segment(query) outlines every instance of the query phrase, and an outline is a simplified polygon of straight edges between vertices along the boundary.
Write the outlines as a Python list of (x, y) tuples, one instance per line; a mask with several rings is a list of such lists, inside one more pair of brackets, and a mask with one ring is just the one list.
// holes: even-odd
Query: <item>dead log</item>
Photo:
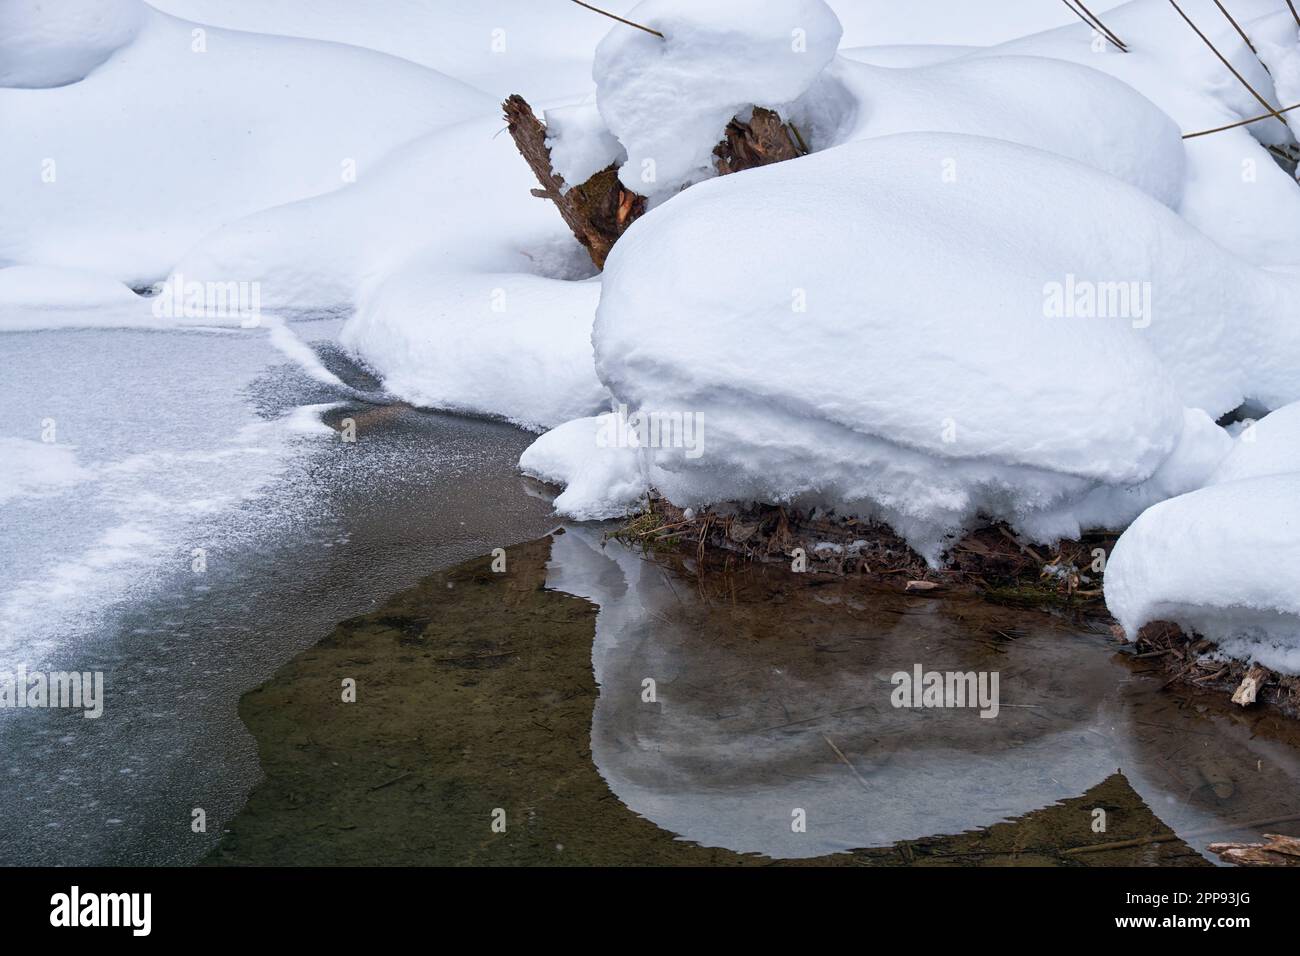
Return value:
[(748, 123), (735, 118), (727, 125), (722, 142), (714, 149), (715, 165), (720, 176), (795, 158), (805, 154), (807, 149), (796, 143), (797, 131), (792, 137), (792, 127), (787, 126), (776, 112), (756, 106)]
[(533, 195), (552, 201), (577, 239), (587, 250), (597, 268), (602, 269), (613, 244), (631, 224), (645, 212), (646, 198), (624, 188), (619, 179), (616, 165), (610, 165), (580, 184), (566, 190), (563, 178), (554, 171), (546, 142), (546, 129), (525, 100), (517, 94), (506, 98), (503, 107), (509, 131), (519, 151), (534, 173), (542, 188), (532, 190)]

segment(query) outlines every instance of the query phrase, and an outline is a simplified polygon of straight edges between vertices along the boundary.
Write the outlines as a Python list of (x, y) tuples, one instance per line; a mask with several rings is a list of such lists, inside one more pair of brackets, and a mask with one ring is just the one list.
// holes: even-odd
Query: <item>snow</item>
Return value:
[[(590, 92), (592, 52), (614, 25), (607, 18), (565, 2), (541, 3), (536, 0), (494, 0), (490, 3), (461, 3), (454, 0), (392, 0), (362, 8), (353, 0), (151, 0), (152, 6), (178, 17), (230, 29), (347, 43), (399, 57), (456, 77), (499, 98), (515, 92), (542, 102)], [(833, 0), (829, 4), (845, 26), (844, 46), (989, 45), (1077, 21), (1063, 5), (1034, 0), (999, 0), (996, 16), (965, 0)], [(604, 0), (596, 5), (616, 15), (628, 16), (636, 0)], [(1116, 0), (1097, 0), (1089, 7), (1100, 14), (1116, 4)]]
[[(1269, 283), (1188, 228), (1163, 205), (1112, 178), (1044, 152), (987, 139), (939, 134), (906, 134), (855, 142), (799, 160), (699, 184), (638, 222), (616, 245), (607, 264), (594, 336), (599, 375), (617, 401), (644, 413), (692, 415), (705, 423), (703, 455), (693, 459), (678, 447), (641, 448), (653, 484), (679, 506), (735, 500), (798, 501), (883, 517), (929, 558), (937, 559), (945, 542), (980, 518), (1002, 518), (1038, 537), (1078, 528), (1065, 517), (1075, 505), (1108, 523), (1131, 520), (1154, 495), (1194, 488), (1227, 452), (1227, 436), (1194, 407), (1223, 412), (1240, 402), (1254, 352), (1225, 333), (1213, 304), (1230, 299), (1240, 308)], [(1156, 289), (1152, 317), (1052, 317), (1045, 309), (1044, 288), (1074, 270), (1092, 277), (1143, 276)], [(1251, 321), (1272, 322), (1272, 297), (1264, 294)], [(1098, 240), (1097, 208), (1106, 209), (1105, 242)], [(1042, 209), (1051, 209), (1055, 230), (1044, 229)], [(1213, 365), (1198, 347), (1210, 340)]]
[[(0, 323), (0, 328), (13, 329), (18, 316), (34, 310), (51, 310), (98, 313), (108, 310), (125, 310), (143, 314), (147, 310), (139, 296), (116, 280), (95, 272), (87, 272), (82, 269), (64, 269), (44, 267), (40, 265), (14, 265), (0, 271)], [(81, 321), (95, 321), (82, 316)]]
[(590, 263), (550, 203), (529, 194), (536, 182), (495, 115), (427, 135), (397, 151), (369, 175), (346, 190), (261, 212), (213, 233), (181, 260), (175, 270), (198, 281), (236, 275), (259, 283), (265, 310), (337, 310), (351, 315), (341, 335), (342, 343), (383, 378), (387, 393), (415, 404), (501, 417), (532, 428), (547, 427), (600, 410), (608, 394), (596, 378), (589, 334), (600, 286), (576, 280), (590, 272)]
[(1300, 674), (1300, 573), (1296, 569), (1300, 553), (1300, 403), (1292, 403), (1255, 421), (1247, 420), (1226, 455), (1204, 482), (1206, 487), (1163, 502), (1145, 511), (1120, 537), (1104, 574), (1107, 605), (1132, 639), (1146, 623), (1165, 620), (1217, 642), (1219, 655), (1256, 662), (1288, 674)]
[[(1288, 10), (1279, 12), (1270, 17), (1264, 17), (1252, 24), (1253, 41), (1259, 52), (1259, 57), (1266, 65), (1273, 80), (1279, 106), (1292, 106), (1300, 103), (1300, 51), (1297, 47), (1297, 39), (1300, 32), (1294, 19)], [(1296, 129), (1297, 117), (1295, 111), (1283, 114), (1292, 130)]]
[[(386, 0), (381, 4), (360, 4), (353, 0), (150, 0), (153, 6), (177, 16), (231, 29), (317, 39), (358, 46), (399, 57), (452, 76), (490, 94), (497, 101), (514, 92), (533, 100), (548, 101), (588, 92), (591, 86), (591, 57), (596, 46), (612, 25), (611, 20), (564, 1), (556, 3), (522, 0), (462, 3), (455, 0)], [(626, 15), (636, 0), (603, 0), (597, 5), (615, 14)]]
[(546, 145), (549, 150), (553, 169), (565, 181), (565, 191), (584, 182), (596, 173), (612, 164), (627, 159), (623, 148), (616, 138), (606, 128), (595, 103), (591, 103), (546, 110), (543, 116), (547, 131)]
[(739, 0), (716, 0), (708, 5), (684, 4), (676, 0), (645, 0), (630, 11), (628, 18), (663, 33), (662, 37), (625, 26), (610, 30), (596, 50), (593, 70), (599, 110), (607, 128), (628, 152), (619, 177), (628, 188), (654, 200), (713, 174), (713, 149), (730, 119), (756, 105), (774, 108), (797, 99), (810, 87), (835, 55), (842, 29), (832, 10), (821, 0), (770, 0), (758, 6)]
[(259, 408), (249, 395), (256, 387), (264, 397), (274, 381), (294, 381), (292, 371), (268, 379), (268, 368), (284, 364), (264, 329), (229, 332), (71, 329), (0, 334), (5, 366), (6, 423), (0, 442), (0, 495), (6, 512), (0, 549), (0, 669), (90, 638), (120, 607), (153, 594), (177, 573), (190, 573), (194, 548), (203, 548), (213, 568), (247, 546), (301, 522), (314, 505), (311, 482), (301, 482), (277, 513), (253, 512), (251, 505), (275, 495), (292, 471), (294, 461), (334, 433), (319, 422), (322, 406)]
[(1209, 483), (1214, 484), (1253, 478), (1292, 473), (1300, 474), (1300, 403), (1293, 403), (1268, 414), (1258, 421), (1248, 420), (1238, 436), (1230, 452), (1210, 477)]
[(545, 433), (525, 451), (520, 460), (520, 470), (528, 476), (566, 488), (553, 502), (557, 511), (581, 521), (610, 519), (627, 515), (644, 497), (650, 488), (641, 474), (639, 458), (634, 450), (636, 438), (626, 419), (613, 412), (569, 421)]
[(0, 89), (0, 113), (6, 133), (6, 148), (0, 155), (0, 178), (25, 187), (0, 194), (0, 262), (98, 271), (137, 287), (158, 281), (202, 235), (253, 211), (339, 189), (396, 146), (437, 127), (494, 109), (493, 100), (453, 79), (388, 56), (334, 44), (240, 33), (193, 25), (137, 4), (66, 0), (55, 5), (22, 3), (10, 9), (33, 33), (49, 29), (70, 11), (112, 22), (139, 17), (138, 30), (82, 80), (52, 89)]
[(4, 462), (4, 468), (0, 472), (0, 505), (14, 498), (61, 491), (85, 479), (89, 474), (77, 464), (75, 448), (24, 438), (0, 437), (0, 457)]
[(385, 389), (417, 405), (500, 417), (535, 431), (596, 411), (604, 404), (606, 392), (594, 375), (589, 324), (601, 288), (594, 282), (567, 282), (536, 276), (500, 273), (452, 277), (416, 268), (397, 273), (378, 288), (344, 330), (340, 340), (384, 374)]
[(1145, 623), (1167, 620), (1216, 642), (1221, 655), (1255, 662), (1287, 674), (1300, 674), (1300, 473), (1289, 473), (1220, 483), (1155, 505), (1142, 514), (1123, 534), (1109, 559), (1105, 575), (1106, 604), (1132, 640)]
[[(1082, 162), (1142, 189), (1172, 209), (1180, 206), (1187, 160), (1178, 127), (1161, 110), (1129, 86), (1094, 69), (1041, 57), (1005, 55), (963, 59), (907, 69), (873, 66), (839, 57), (830, 72), (827, 87), (843, 86), (843, 92), (821, 87), (799, 104), (793, 115), (815, 130), (830, 125), (836, 113), (846, 114), (829, 135), (812, 138), (830, 145), (905, 132), (951, 132), (985, 136), (1044, 149)], [(851, 108), (835, 101), (845, 95), (853, 102)], [(1089, 136), (1079, 136), (1080, 128), (1091, 130)]]
[[(1023, 38), (987, 50), (978, 56), (1025, 54), (1071, 61), (1108, 73), (1131, 86), (1170, 116), (1185, 133), (1212, 129), (1266, 112), (1164, 0), (1133, 0), (1105, 14), (1105, 24), (1130, 46), (1130, 53), (1120, 53), (1107, 44), (1095, 43), (1092, 29), (1079, 23)], [(1227, 249), (1258, 266), (1296, 271), (1300, 266), (1300, 195), (1291, 177), (1276, 165), (1261, 143), (1281, 144), (1292, 138), (1285, 127), (1272, 119), (1186, 141), (1187, 169), (1180, 212), (1188, 222)], [(1188, 0), (1180, 5), (1256, 90), (1276, 105), (1278, 97), (1271, 76), (1210, 0)], [(1274, 0), (1238, 0), (1229, 7), (1242, 27), (1263, 41), (1285, 35), (1290, 14)]]
[(55, 87), (79, 81), (133, 39), (145, 17), (145, 7), (135, 0), (10, 0), (0, 10), (0, 87), (37, 88)]
[[(320, 410), (252, 423), (241, 395), (253, 371), (225, 374), (222, 355), (286, 359), (331, 397), (355, 396), (299, 334), (296, 318), (330, 314), (339, 344), (383, 381), (366, 397), (502, 418), (543, 434), (520, 461), (524, 473), (565, 486), (556, 509), (587, 520), (628, 513), (652, 487), (685, 507), (739, 499), (818, 504), (888, 521), (933, 562), (963, 529), (998, 518), (1039, 542), (1139, 520), (1126, 548), (1154, 561), (1179, 544), (1176, 508), (1210, 524), (1198, 500), (1239, 515), (1238, 545), (1260, 540), (1260, 513), (1240, 488), (1294, 477), (1300, 377), (1300, 188), (1264, 147), (1293, 145), (1292, 130), (1274, 119), (1184, 141), (1182, 134), (1234, 123), (1262, 110), (1164, 0), (1090, 4), (1132, 48), (1121, 54), (1057, 2), (1004, 0), (993, 8), (960, 0), (775, 0), (769, 3), (608, 0), (607, 8), (665, 33), (661, 38), (568, 3), (396, 0), (372, 9), (340, 0), (13, 0), (0, 9), (0, 173), (18, 186), (0, 195), (0, 334), (8, 367), (36, 361), (34, 342), (66, 342), (86, 381), (62, 380), (69, 394), (92, 401), (139, 347), (169, 356), (134, 399), (149, 408), (173, 400), (170, 381), (206, 381), (232, 404), (208, 412), (237, 426), (234, 450), (204, 442), (188, 419), (154, 435), (159, 487), (117, 483), (119, 456), (84, 440), (47, 444), (31, 433), (36, 407), (3, 438), (21, 477), (3, 476), (10, 505), (29, 509), (94, 493), (143, 503), (172, 494), (202, 512), (189, 481), (203, 461), (266, 462), (217, 481), (212, 514), (235, 505), (234, 487), (265, 488), (308, 437)], [(599, 277), (501, 128), (500, 97), (519, 91), (546, 117), (554, 162), (570, 185), (615, 162), (626, 185), (652, 198), (651, 209), (618, 243)], [(1210, 0), (1185, 0), (1184, 8), (1270, 103), (1300, 103), (1300, 31), (1278, 0), (1235, 0), (1231, 8), (1260, 51), (1256, 58)], [(181, 532), (180, 518), (102, 513), (37, 556), (43, 569), (147, 568)], [(728, 121), (757, 105), (778, 109), (815, 149), (808, 158), (715, 179), (712, 151)], [(1293, 612), (1231, 575), (1199, 605), (1192, 601), (1195, 569), (1124, 583), (1112, 566), (1110, 591), (1133, 621), (1158, 605), (1232, 616), (1245, 593), (1251, 616)], [(170, 314), (145, 289), (167, 280), (250, 288), (256, 315)], [(667, 442), (640, 442), (619, 406), (670, 427)], [(1244, 404), (1270, 416), (1229, 432), (1213, 422)], [(110, 596), (121, 578), (87, 590)]]
[[(997, 0), (996, 5), (973, 3), (968, 0), (836, 0), (831, 4), (845, 27), (845, 46), (883, 45), (957, 45), (990, 46), (1056, 27), (1079, 23), (1077, 16), (1060, 3), (1048, 3), (1041, 0)], [(1087, 8), (1100, 15), (1121, 4), (1124, 0), (1089, 0)], [(1111, 16), (1103, 17), (1109, 25)]]

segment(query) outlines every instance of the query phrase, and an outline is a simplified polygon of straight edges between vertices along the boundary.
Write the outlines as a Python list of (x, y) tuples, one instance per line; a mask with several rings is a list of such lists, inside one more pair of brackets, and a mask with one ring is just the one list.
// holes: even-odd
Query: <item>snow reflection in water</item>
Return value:
[[(1196, 833), (1224, 821), (1275, 819), (1300, 812), (1295, 795), (1300, 763), (1293, 745), (1252, 734), (1258, 715), (1220, 713), (1165, 692), (1118, 655), (1111, 637), (966, 598), (913, 598), (833, 580), (816, 587), (770, 568), (704, 575), (693, 581), (586, 528), (554, 538), (546, 585), (600, 605), (592, 658), (600, 694), (592, 720), (591, 757), (613, 791), (629, 807), (661, 827), (705, 845), (792, 859), (987, 826), (1079, 795), (1119, 769), (1159, 817), (1198, 849), (1225, 835)], [(891, 675), (919, 663), (927, 670), (999, 672), (1001, 710), (995, 719), (981, 719), (976, 709), (899, 709), (891, 705)], [(791, 830), (795, 809), (806, 811), (807, 833)], [(643, 700), (646, 679), (655, 681), (655, 703)]]

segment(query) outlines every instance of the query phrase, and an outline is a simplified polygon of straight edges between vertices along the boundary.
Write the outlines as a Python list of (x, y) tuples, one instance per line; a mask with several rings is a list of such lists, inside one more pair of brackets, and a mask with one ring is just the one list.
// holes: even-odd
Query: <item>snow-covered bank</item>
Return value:
[(1106, 601), (1128, 635), (1135, 636), (1145, 623), (1164, 620), (1215, 642), (1223, 655), (1256, 662), (1285, 674), (1300, 674), (1300, 485), (1300, 474), (1290, 474), (1220, 484), (1160, 503), (1144, 512), (1120, 538), (1106, 572)]
[(1200, 490), (1165, 501), (1145, 511), (1120, 538), (1106, 569), (1106, 602), (1131, 639), (1147, 624), (1161, 620), (1177, 624), (1184, 632), (1213, 640), (1223, 656), (1256, 662), (1284, 674), (1300, 674), (1300, 402), (1280, 409), (1243, 429), (1231, 451)]
[[(1111, 556), (1104, 587), (1109, 605), (1131, 637), (1148, 621), (1167, 620), (1218, 643), (1220, 654), (1300, 674), (1300, 585), (1286, 569), (1296, 567), (1296, 404), (1230, 432), (1214, 420), (1240, 407), (1274, 409), (1300, 399), (1300, 339), (1291, 320), (1300, 299), (1300, 188), (1264, 147), (1295, 147), (1290, 127), (1275, 120), (1182, 139), (1256, 114), (1260, 107), (1168, 5), (1140, 0), (1107, 14), (1107, 23), (1134, 45), (1127, 55), (1077, 23), (985, 51), (890, 53), (878, 67), (869, 50), (833, 61), (794, 101), (773, 104), (808, 133), (818, 154), (711, 182), (697, 170), (680, 180), (697, 183), (636, 222), (608, 258), (593, 336), (599, 374), (619, 412), (572, 422), (541, 437), (520, 460), (523, 472), (565, 486), (556, 510), (581, 519), (626, 515), (654, 490), (681, 508), (764, 501), (883, 520), (934, 564), (970, 528), (997, 520), (1045, 544), (1133, 522)], [(1297, 24), (1274, 4), (1246, 3), (1238, 13), (1261, 50), (1258, 59), (1208, 2), (1185, 5), (1249, 82), (1281, 107), (1296, 99)]]
[[(255, 284), (276, 345), (329, 385), (339, 384), (282, 319), (322, 311), (340, 318), (339, 342), (394, 396), (424, 406), (499, 417), (545, 434), (521, 461), (524, 472), (568, 485), (556, 507), (580, 518), (623, 514), (653, 487), (681, 506), (733, 502), (814, 504), (885, 521), (936, 564), (953, 539), (981, 522), (1001, 521), (1044, 543), (1100, 526), (1119, 529), (1155, 503), (1212, 485), (1233, 439), (1214, 422), (1246, 403), (1265, 411), (1300, 399), (1300, 186), (1265, 147), (1295, 147), (1290, 124), (1273, 119), (1184, 140), (1184, 134), (1231, 125), (1263, 109), (1164, 0), (1097, 5), (1130, 53), (1073, 20), (1065, 5), (1016, 0), (990, 10), (948, 0), (912, 5), (784, 0), (753, 4), (660, 0), (612, 6), (662, 37), (569, 5), (394, 4), (377, 13), (328, 4), (158, 1), (173, 13), (221, 21), (209, 27), (128, 0), (22, 0), (6, 8), (0, 58), (0, 113), (16, 144), (0, 165), (22, 187), (0, 195), (0, 328), (151, 323), (158, 318), (128, 287), (164, 279)], [(550, 123), (552, 159), (571, 185), (612, 163), (649, 209), (617, 243), (599, 278), (502, 130), (496, 96), (516, 91), (533, 98)], [(1300, 97), (1300, 30), (1276, 0), (1243, 0), (1233, 7), (1258, 57), (1209, 0), (1182, 5), (1269, 103)], [(759, 106), (777, 111), (811, 155), (718, 178), (713, 153), (729, 120)], [(625, 405), (636, 425), (602, 413)]]

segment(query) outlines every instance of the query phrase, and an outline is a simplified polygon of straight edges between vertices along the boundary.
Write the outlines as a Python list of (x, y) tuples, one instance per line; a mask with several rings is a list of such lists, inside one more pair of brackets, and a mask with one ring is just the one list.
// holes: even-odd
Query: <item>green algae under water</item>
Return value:
[[(1270, 714), (1233, 711), (1213, 697), (1163, 689), (1100, 628), (960, 597), (916, 598), (845, 580), (794, 575), (774, 567), (702, 568), (678, 555), (643, 555), (584, 527), (507, 550), (503, 572), (486, 556), (431, 575), (372, 613), (348, 620), (241, 700), (240, 715), (256, 738), (264, 776), (208, 863), (262, 865), (736, 865), (772, 863), (899, 865), (1207, 865), (1206, 842), (1300, 830), (1296, 823), (1246, 826), (1299, 814), (1300, 739), (1293, 724)], [(895, 708), (890, 676), (918, 664), (929, 670), (998, 673), (1001, 708), (992, 720), (969, 708)], [(355, 702), (344, 701), (344, 681), (355, 681)]]

